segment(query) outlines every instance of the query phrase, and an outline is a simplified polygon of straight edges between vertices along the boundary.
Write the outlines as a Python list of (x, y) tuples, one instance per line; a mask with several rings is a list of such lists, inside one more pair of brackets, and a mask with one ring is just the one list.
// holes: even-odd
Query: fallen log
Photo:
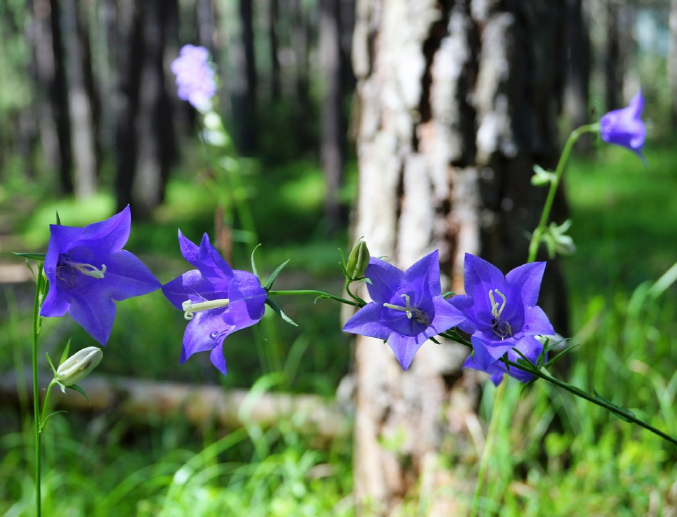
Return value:
[[(158, 417), (167, 418), (179, 415), (194, 425), (203, 426), (215, 423), (227, 428), (237, 428), (252, 423), (266, 427), (284, 419), (289, 420), (299, 432), (316, 434), (318, 438), (328, 439), (349, 434), (351, 429), (350, 419), (340, 409), (336, 402), (326, 400), (319, 396), (306, 394), (258, 393), (252, 390), (231, 389), (215, 386), (194, 385), (128, 378), (91, 375), (79, 383), (90, 399), (91, 404), (79, 393), (68, 389), (64, 395), (58, 387), (53, 389), (50, 399), (53, 408), (70, 410), (95, 411), (116, 410), (135, 421), (147, 421)], [(0, 375), (0, 399), (19, 401), (19, 390), (24, 390), (32, 398), (31, 373), (27, 372), (20, 376), (13, 372)], [(42, 399), (51, 378), (40, 378), (39, 385)]]

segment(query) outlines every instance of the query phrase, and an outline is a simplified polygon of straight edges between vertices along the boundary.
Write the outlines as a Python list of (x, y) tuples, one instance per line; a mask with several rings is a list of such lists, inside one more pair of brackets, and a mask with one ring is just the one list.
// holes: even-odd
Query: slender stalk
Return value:
[(554, 200), (554, 198), (562, 176), (565, 169), (572, 149), (579, 137), (586, 133), (599, 131), (599, 123), (581, 126), (572, 132), (567, 140), (557, 165), (554, 178), (551, 183), (539, 224), (532, 236), (529, 248), (528, 262), (534, 262), (537, 254), (541, 239), (547, 223)]
[(501, 403), (505, 389), (506, 382), (502, 382), (497, 388), (495, 395), (492, 412), (490, 425), (482, 455), (475, 492), (473, 499), (470, 517), (474, 517), (478, 514), (479, 508), (479, 503), (482, 493), (484, 485), (484, 480), (488, 466), (490, 456), (499, 422), (498, 413), (501, 409)]
[(279, 296), (302, 295), (313, 295), (319, 298), (326, 299), (331, 299), (338, 302), (349, 305), (359, 307), (363, 307), (365, 303), (351, 301), (325, 292), (314, 290), (292, 290), (272, 291), (267, 292), (269, 296)]
[(39, 431), (41, 434), (44, 430), (49, 400), (51, 392), (53, 387), (56, 383), (56, 381), (54, 378), (50, 383), (46, 391), (45, 398), (43, 402), (43, 407), (40, 420)]
[[(656, 428), (639, 419), (626, 409), (617, 406), (599, 397), (588, 393), (577, 387), (557, 379), (544, 367), (529, 366), (522, 364), (503, 358), (502, 360), (510, 367), (525, 371), (575, 395), (603, 408), (625, 420), (635, 424), (647, 430), (669, 442), (677, 446), (677, 440)], [(472, 344), (452, 329), (440, 334), (440, 336), (453, 340), (464, 346), (472, 349)]]
[(38, 338), (40, 331), (40, 319), (39, 312), (41, 304), (41, 297), (44, 285), (43, 272), (43, 264), (38, 262), (38, 272), (36, 280), (36, 290), (34, 302), (32, 329), (33, 329), (32, 352), (33, 396), (35, 448), (35, 497), (36, 513), (37, 517), (41, 517), (41, 432), (40, 409), (38, 378)]

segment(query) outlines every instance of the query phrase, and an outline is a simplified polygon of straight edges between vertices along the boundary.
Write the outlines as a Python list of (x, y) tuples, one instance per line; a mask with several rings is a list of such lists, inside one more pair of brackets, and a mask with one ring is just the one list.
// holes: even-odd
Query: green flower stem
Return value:
[(502, 382), (496, 389), (490, 425), (485, 444), (482, 454), (475, 491), (472, 503), (472, 507), (470, 517), (477, 517), (479, 509), (479, 503), (483, 490), (486, 473), (488, 466), (490, 457), (498, 426), (499, 420), (497, 412), (501, 410), (501, 403), (505, 389), (506, 382)]
[(314, 290), (292, 290), (272, 291), (272, 290), (268, 292), (269, 297), (278, 296), (305, 295), (312, 295), (324, 299), (330, 299), (345, 304), (357, 307), (363, 307), (367, 303), (352, 301), (320, 291)]
[(569, 137), (566, 142), (555, 171), (555, 177), (551, 183), (539, 224), (532, 236), (529, 248), (528, 262), (530, 263), (535, 261), (538, 250), (550, 213), (558, 186), (568, 161), (572, 149), (579, 137), (586, 133), (599, 132), (599, 123), (595, 123), (582, 126), (574, 130)]
[(36, 513), (37, 517), (41, 517), (41, 431), (40, 408), (38, 377), (38, 338), (40, 331), (41, 318), (39, 312), (42, 301), (42, 295), (44, 288), (43, 264), (39, 261), (36, 282), (36, 291), (34, 301), (33, 318), (32, 363), (33, 385), (34, 426), (35, 444), (35, 497)]
[[(635, 424), (647, 430), (669, 442), (677, 446), (677, 439), (672, 437), (641, 420), (625, 409), (594, 395), (588, 393), (575, 386), (555, 378), (544, 366), (538, 367), (532, 364), (530, 365), (522, 364), (509, 360), (505, 356), (502, 360), (509, 366), (532, 374), (591, 403), (599, 406), (618, 416), (622, 419)], [(440, 336), (453, 340), (467, 347), (472, 349), (472, 343), (460, 336), (453, 328), (440, 334)]]

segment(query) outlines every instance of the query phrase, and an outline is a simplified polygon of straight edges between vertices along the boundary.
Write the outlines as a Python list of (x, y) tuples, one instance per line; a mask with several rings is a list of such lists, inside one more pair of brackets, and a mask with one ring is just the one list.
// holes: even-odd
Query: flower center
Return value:
[(229, 304), (229, 299), (216, 299), (197, 303), (193, 303), (189, 300), (182, 303), (182, 308), (184, 311), (184, 318), (187, 320), (192, 320), (195, 312), (210, 310), (216, 308), (227, 307)]
[[(502, 340), (513, 335), (512, 327), (508, 321), (501, 321), (501, 316), (507, 304), (507, 298), (497, 289), (488, 291), (492, 309), (491, 311), (492, 317), (492, 331)], [(495, 301), (494, 292), (502, 299), (502, 303), (497, 302)]]
[(406, 301), (406, 306), (400, 306), (388, 303), (383, 304), (384, 307), (399, 311), (402, 311), (406, 313), (408, 319), (412, 319), (416, 322), (422, 324), (426, 326), (430, 325), (430, 319), (427, 313), (415, 307), (412, 307), (410, 303), (410, 297), (406, 294), (402, 294), (401, 297)]
[(101, 270), (92, 265), (87, 263), (82, 263), (74, 261), (64, 256), (61, 256), (57, 268), (57, 278), (62, 279), (61, 275), (63, 267), (69, 268), (72, 272), (76, 271), (88, 276), (99, 279), (103, 279), (107, 268), (105, 264), (101, 264)]

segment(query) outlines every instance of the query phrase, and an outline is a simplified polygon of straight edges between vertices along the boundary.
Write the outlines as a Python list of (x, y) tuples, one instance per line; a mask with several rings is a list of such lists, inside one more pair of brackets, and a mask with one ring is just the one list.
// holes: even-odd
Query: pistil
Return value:
[(184, 317), (186, 320), (190, 320), (194, 317), (194, 313), (196, 312), (209, 310), (217, 308), (227, 307), (229, 304), (229, 299), (217, 299), (203, 302), (193, 303), (189, 300), (182, 303), (182, 308), (184, 311)]

